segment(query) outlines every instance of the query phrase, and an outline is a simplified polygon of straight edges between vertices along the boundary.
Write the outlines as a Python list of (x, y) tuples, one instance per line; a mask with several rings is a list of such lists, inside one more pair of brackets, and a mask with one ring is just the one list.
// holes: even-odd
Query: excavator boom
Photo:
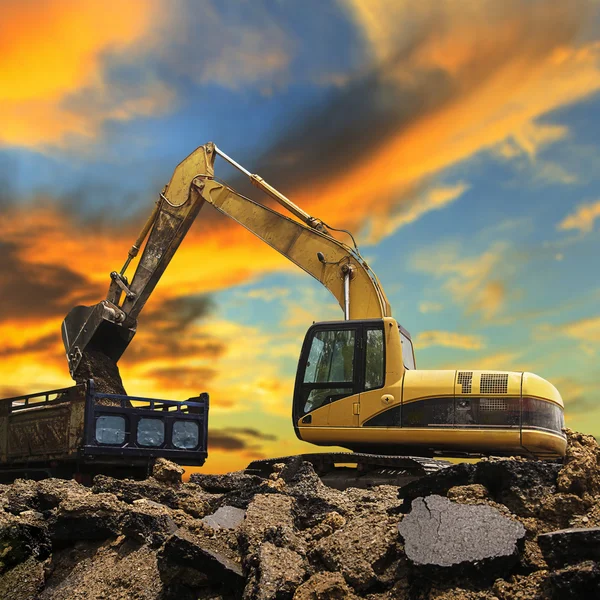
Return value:
[[(378, 280), (356, 248), (348, 245), (333, 237), (323, 222), (309, 215), (257, 175), (252, 174), (211, 143), (198, 148), (177, 166), (170, 181), (161, 194), (154, 209), (128, 254), (128, 258), (120, 272), (113, 271), (106, 299), (91, 307), (77, 306), (69, 313), (63, 323), (62, 334), (70, 370), (73, 379), (84, 353), (89, 350), (99, 351), (117, 362), (135, 335), (137, 318), (204, 203), (209, 203), (220, 212), (236, 221), (322, 283), (334, 296), (344, 311), (345, 319), (378, 318), (392, 315), (390, 306)], [(297, 219), (292, 219), (250, 199), (214, 179), (214, 162), (217, 154), (247, 175), (253, 184), (274, 199)], [(126, 278), (125, 271), (148, 237), (131, 283)]]

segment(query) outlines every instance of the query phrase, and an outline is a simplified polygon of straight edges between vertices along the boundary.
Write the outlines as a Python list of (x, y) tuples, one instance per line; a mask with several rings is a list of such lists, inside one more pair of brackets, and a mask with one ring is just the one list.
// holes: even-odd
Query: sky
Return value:
[[(111, 271), (121, 268), (129, 248), (177, 163), (200, 145), (211, 140), (248, 169), (259, 174), (311, 214), (336, 227), (352, 229), (363, 254), (382, 282), (396, 319), (413, 334), (418, 368), (529, 370), (555, 383), (565, 400), (568, 426), (600, 437), (600, 123), (600, 3), (596, 0), (420, 0), (234, 0), (1, 0), (0, 15), (0, 397), (71, 385), (60, 335), (61, 320), (74, 304), (95, 304), (105, 296)], [(344, 318), (333, 297), (315, 281), (236, 224), (205, 206), (141, 315), (136, 337), (119, 364), (129, 394), (181, 400), (207, 390), (211, 396), (208, 473), (238, 469), (255, 459), (316, 450), (295, 438), (291, 421), (291, 401), (296, 364), (304, 334), (313, 321)], [(247, 190), (228, 166), (217, 162), (215, 174)]]

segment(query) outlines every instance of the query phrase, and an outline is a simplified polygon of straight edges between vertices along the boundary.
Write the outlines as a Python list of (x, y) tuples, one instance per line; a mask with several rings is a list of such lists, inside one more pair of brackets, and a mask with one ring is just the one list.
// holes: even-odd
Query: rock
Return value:
[(176, 491), (172, 487), (167, 487), (157, 481), (152, 479), (148, 479), (144, 481), (136, 481), (127, 479), (121, 480), (102, 475), (98, 475), (94, 477), (92, 490), (94, 494), (107, 493), (114, 494), (118, 499), (130, 504), (135, 500), (145, 498), (149, 499), (172, 508), (177, 508), (179, 503), (179, 498)]
[(137, 501), (133, 507), (128, 508), (122, 518), (120, 526), (122, 534), (132, 538), (141, 543), (147, 543), (152, 547), (158, 547), (172, 534), (177, 530), (177, 525), (171, 516), (171, 512), (165, 506), (154, 503)]
[(43, 560), (50, 554), (51, 548), (50, 541), (45, 527), (31, 524), (19, 517), (4, 513), (0, 513), (0, 574), (22, 563), (30, 557)]
[(600, 528), (571, 528), (538, 535), (537, 541), (546, 561), (550, 567), (555, 568), (574, 564), (588, 560), (600, 561)]
[(384, 586), (389, 583), (387, 570), (398, 556), (394, 542), (397, 536), (397, 517), (387, 517), (376, 513), (371, 515), (362, 515), (350, 520), (343, 528), (318, 541), (310, 557), (320, 562), (327, 570), (340, 572), (346, 581), (358, 591), (366, 591), (377, 586)]
[[(145, 545), (141, 546), (124, 540), (107, 542), (89, 541), (78, 542), (72, 546), (54, 551), (51, 560), (44, 565), (45, 577), (44, 589), (35, 600), (167, 600), (167, 596), (163, 594), (163, 586), (159, 576), (155, 552)], [(177, 600), (189, 600), (184, 595)]]
[(224, 548), (210, 547), (208, 541), (184, 531), (178, 531), (168, 538), (158, 555), (158, 564), (161, 580), (169, 587), (177, 589), (181, 587), (192, 589), (209, 585), (218, 585), (221, 589), (241, 593), (245, 583), (242, 568), (235, 555)]
[(322, 518), (326, 514), (334, 511), (343, 516), (353, 512), (355, 505), (346, 493), (325, 486), (316, 473), (311, 463), (302, 461), (298, 467), (291, 470), (286, 485), (285, 492), (295, 498), (295, 524), (300, 529), (314, 527)]
[(505, 517), (495, 508), (483, 505), (470, 506), (454, 503), (440, 495), (413, 499), (411, 511), (397, 526), (404, 541), (406, 555), (420, 576), (442, 575), (446, 577), (449, 571), (455, 576), (465, 576), (477, 574), (489, 579), (508, 573), (518, 560), (520, 547), (524, 544), (525, 530), (521, 524)]
[(486, 487), (480, 484), (470, 484), (472, 485), (457, 486), (450, 488), (447, 493), (448, 498), (456, 502), (464, 504), (481, 504), (483, 500), (488, 500), (490, 497), (489, 492)]
[(273, 542), (280, 547), (286, 547), (294, 551), (304, 554), (306, 550), (304, 541), (295, 531), (293, 513), (294, 503), (293, 499), (287, 496), (271, 494), (258, 494), (247, 508), (245, 519), (240, 527), (239, 534), (240, 547), (244, 553), (250, 556), (250, 560), (265, 541)]
[(222, 528), (227, 529), (234, 529), (240, 525), (244, 520), (246, 511), (241, 509), (229, 506), (225, 506), (219, 508), (216, 512), (203, 518), (202, 520), (205, 524), (214, 529), (218, 529)]
[(144, 481), (120, 480), (98, 474), (94, 479), (94, 484), (92, 490), (95, 494), (104, 492), (113, 494), (120, 500), (129, 503), (142, 499), (150, 500), (173, 509), (180, 508), (196, 518), (200, 518), (213, 512), (221, 497), (207, 494), (196, 485), (184, 484), (176, 487), (165, 485), (153, 478), (148, 479)]
[(524, 517), (536, 516), (539, 511), (541, 499), (555, 492), (558, 473), (561, 465), (539, 461), (507, 459), (497, 459), (495, 460), (483, 460), (476, 464), (474, 482), (486, 487), (492, 499), (508, 507), (514, 514)]
[(494, 583), (492, 587), (493, 596), (499, 600), (548, 600), (548, 595), (545, 591), (548, 572), (544, 570), (534, 572), (530, 576), (516, 575), (510, 577), (508, 581), (501, 579), (497, 579)]
[(467, 463), (462, 463), (446, 468), (409, 483), (398, 490), (398, 497), (405, 500), (402, 510), (406, 512), (410, 511), (411, 502), (418, 497), (423, 497), (431, 495), (440, 495), (445, 496), (450, 488), (458, 486), (466, 486), (475, 483), (475, 475), (476, 465)]
[(261, 486), (263, 478), (253, 475), (247, 475), (242, 471), (238, 471), (225, 474), (209, 474), (195, 473), (191, 474), (189, 481), (199, 486), (206, 491), (212, 493), (225, 493), (237, 491), (241, 488), (249, 486), (257, 488)]
[[(560, 465), (535, 461), (507, 459), (496, 459), (492, 460), (483, 460), (475, 464), (460, 464), (442, 470), (410, 483), (399, 489), (399, 497), (408, 501), (429, 495), (446, 495), (454, 486), (469, 486), (475, 484), (485, 487), (488, 491), (491, 499), (506, 506), (515, 514), (525, 517), (537, 515), (540, 507), (540, 500), (556, 491), (556, 484)], [(409, 506), (405, 503), (403, 511), (409, 510)]]
[(293, 600), (353, 600), (357, 597), (348, 586), (340, 573), (321, 572), (314, 575), (304, 583), (300, 585), (294, 594)]
[(152, 475), (158, 482), (173, 484), (180, 484), (182, 481), (182, 477), (185, 471), (182, 467), (164, 458), (158, 458), (153, 468)]
[(589, 505), (581, 498), (575, 494), (565, 493), (555, 493), (542, 499), (539, 507), (538, 516), (549, 524), (561, 528), (569, 527), (576, 516), (585, 514)]
[(244, 597), (259, 600), (283, 600), (291, 598), (295, 591), (305, 578), (307, 565), (303, 557), (297, 553), (285, 547), (279, 547), (270, 542), (264, 542), (259, 548), (253, 559), (247, 585), (244, 591)]
[(113, 494), (103, 493), (66, 499), (62, 501), (49, 521), (50, 536), (54, 544), (72, 543), (72, 540), (101, 540), (117, 536), (120, 530), (120, 520), (127, 507), (124, 503), (118, 500)]
[(13, 484), (6, 492), (6, 510), (16, 515), (27, 510), (39, 510), (39, 502), (36, 482), (31, 480), (17, 479)]
[(551, 573), (548, 578), (548, 589), (553, 600), (583, 600), (600, 598), (600, 567), (597, 562), (588, 561)]
[(91, 496), (90, 489), (73, 480), (69, 480), (55, 479), (51, 478), (36, 482), (37, 496), (37, 503), (40, 511), (46, 511), (58, 507), (63, 500), (84, 496)]
[(307, 538), (312, 541), (316, 541), (331, 534), (341, 528), (346, 524), (347, 519), (338, 513), (334, 511), (333, 512), (327, 513), (319, 523), (313, 528), (307, 532)]

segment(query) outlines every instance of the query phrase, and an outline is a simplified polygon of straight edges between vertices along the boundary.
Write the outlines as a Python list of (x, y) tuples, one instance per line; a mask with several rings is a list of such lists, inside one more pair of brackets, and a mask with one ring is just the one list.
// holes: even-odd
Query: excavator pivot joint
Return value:
[(125, 293), (128, 299), (132, 300), (136, 298), (136, 294), (129, 289), (127, 280), (124, 276), (113, 270), (110, 275), (112, 280), (116, 283), (119, 288)]

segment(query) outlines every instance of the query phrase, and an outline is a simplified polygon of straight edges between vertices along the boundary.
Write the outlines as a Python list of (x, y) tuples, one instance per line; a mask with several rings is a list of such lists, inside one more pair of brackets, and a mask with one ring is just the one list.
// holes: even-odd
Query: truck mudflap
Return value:
[(203, 466), (207, 455), (209, 397), (207, 393), (182, 401), (155, 399), (128, 395), (110, 394), (97, 391), (92, 380), (87, 383), (84, 442), (79, 454), (85, 462), (108, 462), (112, 460), (136, 463), (143, 459), (163, 457), (182, 465)]
[(394, 485), (400, 487), (429, 474), (451, 466), (450, 462), (431, 458), (407, 456), (380, 455), (364, 453), (333, 452), (335, 453), (312, 453), (253, 461), (245, 468), (245, 473), (267, 478), (275, 471), (275, 464), (288, 464), (299, 459), (311, 463), (316, 472), (324, 483), (330, 487), (343, 490), (349, 487), (367, 488), (379, 485)]

